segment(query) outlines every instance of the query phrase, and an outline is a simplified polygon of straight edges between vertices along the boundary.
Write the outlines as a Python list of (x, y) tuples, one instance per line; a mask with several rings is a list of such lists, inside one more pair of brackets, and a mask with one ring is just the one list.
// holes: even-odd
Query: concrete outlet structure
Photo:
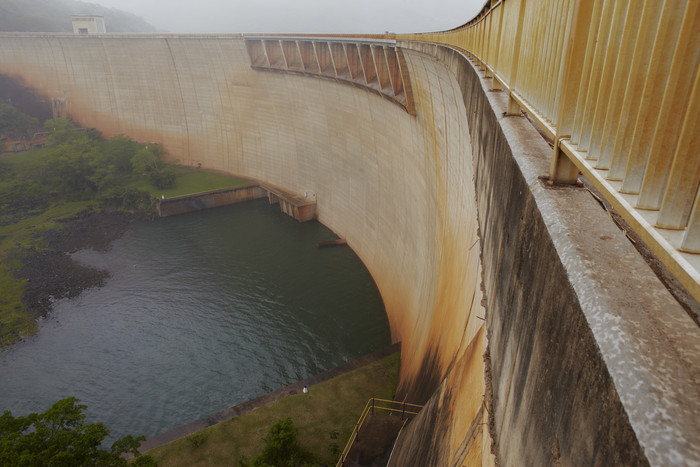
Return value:
[(395, 466), (530, 465), (700, 465), (700, 334), (698, 327), (672, 297), (586, 188), (549, 186), (538, 178), (548, 169), (552, 149), (525, 117), (508, 115), (508, 95), (495, 90), (460, 50), (425, 43), (361, 40), (351, 43), (327, 39), (247, 38), (241, 35), (69, 35), (5, 34), (0, 35), (0, 73), (12, 76), (48, 99), (61, 99), (67, 115), (83, 126), (97, 128), (107, 136), (123, 133), (139, 141), (158, 142), (184, 164), (229, 172), (303, 197), (314, 194), (316, 218), (346, 240), (370, 271), (382, 295), (395, 341), (402, 341), (402, 367), (397, 399), (426, 406), (398, 438), (390, 463)]

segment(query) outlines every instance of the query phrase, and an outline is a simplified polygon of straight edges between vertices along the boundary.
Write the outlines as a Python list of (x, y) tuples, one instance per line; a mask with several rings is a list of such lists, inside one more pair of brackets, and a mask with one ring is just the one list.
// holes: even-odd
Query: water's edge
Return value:
[(261, 200), (134, 224), (106, 250), (80, 250), (78, 244), (70, 258), (83, 267), (110, 272), (105, 286), (88, 288), (75, 297), (52, 300), (53, 311), (41, 320), (39, 333), (9, 348), (0, 359), (0, 412), (8, 409), (16, 415), (44, 411), (58, 399), (74, 395), (87, 405), (87, 420), (103, 422), (112, 432), (111, 441), (126, 434), (155, 436), (203, 416), (235, 406), (386, 346), (391, 339), (380, 295), (368, 272), (348, 246), (318, 250), (316, 243), (336, 236), (318, 222), (300, 224)]
[(382, 349), (358, 358), (314, 376), (302, 380), (275, 391), (245, 402), (171, 430), (144, 441), (138, 450), (143, 453), (189, 435), (206, 428), (242, 415), (252, 410), (301, 392), (304, 387), (312, 388), (313, 386), (364, 366), (400, 351), (401, 343), (397, 342)]

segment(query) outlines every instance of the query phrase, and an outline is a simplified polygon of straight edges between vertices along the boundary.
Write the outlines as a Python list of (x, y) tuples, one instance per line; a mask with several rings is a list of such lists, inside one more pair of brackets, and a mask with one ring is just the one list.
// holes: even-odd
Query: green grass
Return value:
[[(337, 460), (336, 456), (331, 455), (330, 446), (334, 441), (342, 451), (367, 401), (372, 397), (392, 399), (398, 380), (400, 355), (396, 353), (358, 369), (311, 387), (308, 394), (298, 394), (261, 407), (238, 417), (211, 427), (148, 452), (162, 466), (199, 466), (222, 465), (235, 466), (241, 455), (250, 458), (262, 450), (264, 438), (269, 427), (278, 420), (290, 416), (299, 431), (298, 438), (302, 445), (321, 458), (323, 462), (334, 465)], [(337, 431), (340, 435), (334, 440), (330, 438), (331, 431)]]
[(152, 186), (145, 177), (130, 183), (128, 187), (134, 188), (147, 191), (153, 196), (157, 198), (164, 196), (167, 198), (203, 192), (217, 189), (243, 185), (251, 182), (229, 175), (207, 171), (200, 169), (181, 167), (176, 167), (175, 172), (177, 177), (175, 185), (171, 188), (165, 189), (158, 189)]
[(43, 148), (34, 148), (26, 151), (15, 153), (3, 153), (0, 157), (0, 162), (4, 162), (16, 168), (23, 168), (32, 166), (44, 160), (49, 152)]

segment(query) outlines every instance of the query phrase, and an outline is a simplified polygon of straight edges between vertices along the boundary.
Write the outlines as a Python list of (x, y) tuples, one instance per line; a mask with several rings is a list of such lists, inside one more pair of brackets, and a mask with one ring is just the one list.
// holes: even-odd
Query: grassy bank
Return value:
[[(392, 399), (398, 381), (399, 357), (397, 353), (312, 387), (307, 394), (293, 395), (259, 408), (233, 419), (210, 427), (197, 433), (152, 450), (147, 453), (159, 462), (160, 466), (185, 466), (236, 465), (240, 456), (251, 457), (261, 451), (268, 428), (280, 418), (291, 417), (299, 432), (298, 437), (302, 445), (318, 456), (325, 464), (334, 465), (338, 457), (337, 451), (343, 449), (367, 401), (372, 397)], [(331, 435), (336, 433), (338, 438), (332, 439)]]
[(178, 166), (173, 169), (177, 177), (175, 185), (171, 188), (161, 189), (154, 188), (147, 180), (143, 179), (137, 180), (129, 184), (128, 187), (146, 191), (156, 198), (163, 196), (167, 198), (203, 192), (213, 190), (243, 185), (249, 183), (249, 181), (220, 173), (210, 172), (200, 169)]
[[(46, 171), (46, 162), (51, 153), (47, 147), (18, 153), (0, 153), (0, 351), (23, 337), (34, 334), (37, 329), (34, 313), (27, 307), (22, 298), (26, 281), (18, 278), (16, 272), (21, 266), (21, 258), (30, 251), (47, 249), (42, 235), (49, 229), (61, 229), (65, 224), (59, 221), (73, 217), (86, 210), (100, 210), (100, 203), (97, 198), (73, 200), (69, 197), (53, 196), (42, 200), (38, 194), (34, 197), (26, 190), (18, 192), (19, 180), (31, 188), (30, 182), (40, 185)], [(181, 167), (173, 167), (176, 177), (175, 183), (171, 188), (160, 190), (154, 187), (143, 177), (133, 177), (126, 186), (149, 192), (153, 198), (176, 196), (244, 184), (248, 181), (222, 174)]]

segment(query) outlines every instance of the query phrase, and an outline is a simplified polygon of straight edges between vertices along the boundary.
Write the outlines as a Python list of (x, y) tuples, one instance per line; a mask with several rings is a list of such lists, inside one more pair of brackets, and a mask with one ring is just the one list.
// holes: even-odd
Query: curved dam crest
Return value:
[(463, 55), (453, 50), (423, 43), (400, 43), (411, 80), (415, 116), (368, 90), (323, 79), (252, 69), (243, 36), (112, 36), (8, 35), (0, 35), (0, 72), (21, 78), (26, 84), (57, 103), (81, 125), (99, 129), (108, 136), (122, 132), (138, 140), (160, 142), (182, 163), (220, 170), (273, 184), (295, 193), (315, 192), (319, 220), (343, 237), (367, 266), (383, 297), (394, 340), (403, 342), (399, 398), (428, 405), (398, 440), (391, 465), (493, 465), (601, 464), (664, 465), (678, 461), (700, 462), (700, 450), (692, 440), (700, 433), (700, 332), (585, 189), (545, 188), (537, 178), (546, 171), (551, 149), (523, 117), (504, 117), (508, 105)]

